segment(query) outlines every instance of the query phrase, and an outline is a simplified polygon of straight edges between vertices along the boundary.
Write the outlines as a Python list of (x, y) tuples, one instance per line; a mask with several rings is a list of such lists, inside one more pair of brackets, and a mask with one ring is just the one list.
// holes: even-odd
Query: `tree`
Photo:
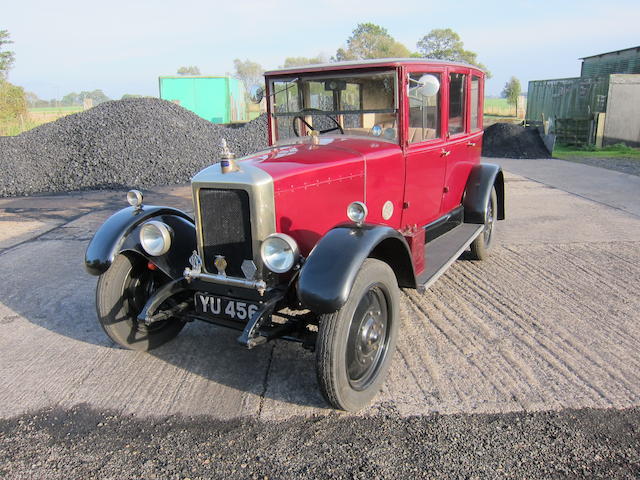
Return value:
[(516, 106), (516, 118), (518, 114), (518, 100), (521, 93), (521, 85), (519, 80), (513, 75), (507, 83), (506, 81), (502, 94), (503, 98), (506, 98), (508, 103)]
[(235, 59), (234, 62), (235, 72), (234, 76), (242, 81), (245, 87), (246, 92), (250, 91), (251, 86), (258, 84), (263, 85), (263, 75), (264, 71), (261, 65), (248, 59), (243, 62), (239, 59)]
[(448, 27), (447, 29), (434, 29), (417, 42), (417, 46), (420, 56), (429, 58), (467, 63), (478, 67), (485, 71), (488, 78), (492, 75), (487, 68), (481, 63), (477, 61), (477, 53), (464, 49), (464, 44), (458, 34)]
[(201, 75), (199, 68), (196, 66), (182, 66), (177, 70), (177, 74), (182, 75)]
[(80, 102), (79, 98), (79, 94), (75, 93), (76, 92), (71, 92), (63, 97), (60, 102), (62, 105), (67, 106), (78, 105)]
[(25, 98), (28, 107), (37, 107), (39, 102), (42, 102), (34, 92), (25, 91)]
[(333, 58), (334, 61), (367, 59), (376, 58), (410, 57), (411, 53), (404, 45), (398, 42), (390, 35), (386, 29), (378, 25), (371, 23), (361, 23), (356, 26), (351, 35), (346, 42), (346, 48), (339, 48)]
[(281, 68), (285, 68), (315, 64), (326, 63), (327, 59), (324, 55), (320, 54), (314, 57), (286, 57), (284, 64)]
[(6, 45), (13, 43), (10, 39), (10, 33), (6, 30), (0, 30), (0, 79), (6, 79), (8, 72), (12, 67), (15, 60), (15, 56), (14, 52), (10, 51), (3, 51)]
[(0, 79), (0, 122), (10, 121), (17, 118), (21, 115), (25, 115), (27, 106), (25, 95), (23, 88), (16, 86), (1, 78)]
[(111, 100), (101, 89), (97, 89), (92, 91), (85, 91), (81, 92), (78, 96), (79, 104), (83, 103), (85, 98), (88, 98), (92, 100), (94, 106)]

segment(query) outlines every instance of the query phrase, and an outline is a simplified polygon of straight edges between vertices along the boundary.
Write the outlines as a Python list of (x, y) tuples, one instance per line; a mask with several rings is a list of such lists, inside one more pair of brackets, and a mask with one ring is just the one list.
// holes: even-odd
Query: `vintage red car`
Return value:
[(399, 288), (427, 289), (466, 249), (472, 259), (483, 260), (492, 244), (496, 220), (505, 219), (504, 178), (499, 166), (481, 163), (484, 72), (467, 64), (413, 59), (332, 63), (266, 72), (266, 91), (251, 91), (256, 100), (266, 96), (270, 148), (237, 160), (224, 145), (220, 162), (200, 171), (192, 180), (195, 218), (171, 207), (143, 205), (140, 192), (128, 192), (130, 206), (111, 216), (95, 235), (86, 252), (86, 268), (99, 277), (96, 300), (98, 317), (108, 336), (126, 348), (150, 350), (175, 337), (187, 322), (196, 319), (240, 330), (239, 343), (251, 348), (276, 338), (297, 341), (316, 352), (318, 384), (328, 402), (338, 409), (357, 410), (368, 404), (380, 387), (390, 364), (400, 326)]

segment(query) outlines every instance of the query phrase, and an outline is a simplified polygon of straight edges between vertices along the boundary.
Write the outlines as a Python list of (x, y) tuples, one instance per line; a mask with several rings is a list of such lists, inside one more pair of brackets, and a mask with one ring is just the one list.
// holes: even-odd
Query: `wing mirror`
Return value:
[[(426, 74), (421, 76), (418, 80), (410, 80), (410, 84), (409, 88), (410, 92), (416, 94), (416, 93), (425, 97), (430, 97), (435, 95), (439, 92), (440, 86), (440, 81), (437, 75), (430, 74)], [(415, 83), (412, 87), (411, 83)]]
[(256, 84), (256, 85), (251, 86), (249, 92), (249, 99), (250, 99), (252, 103), (259, 104), (262, 100), (264, 97), (264, 88), (261, 86)]

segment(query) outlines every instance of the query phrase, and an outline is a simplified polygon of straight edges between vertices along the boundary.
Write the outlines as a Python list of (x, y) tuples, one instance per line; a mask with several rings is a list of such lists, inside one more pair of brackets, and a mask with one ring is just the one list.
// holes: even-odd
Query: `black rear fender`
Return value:
[(355, 277), (365, 259), (369, 257), (377, 258), (388, 263), (395, 272), (399, 286), (416, 288), (415, 277), (409, 248), (405, 239), (398, 231), (386, 226), (372, 225), (364, 225), (360, 228), (351, 225), (337, 227), (329, 231), (315, 246), (301, 269), (297, 286), (298, 296), (301, 303), (315, 313), (329, 313), (337, 311), (346, 301), (351, 291)]
[(498, 206), (497, 220), (505, 220), (505, 200), (504, 177), (501, 167), (497, 165), (482, 163), (474, 166), (468, 178), (463, 202), (464, 210), (464, 222), (480, 224), (484, 223), (485, 219), (485, 212), (491, 193), (491, 188), (495, 186)]
[[(193, 251), (197, 249), (195, 226), (194, 221), (185, 213), (175, 208), (156, 206), (145, 206), (137, 210), (132, 207), (125, 208), (115, 213), (98, 229), (86, 250), (85, 259), (85, 267), (91, 275), (100, 275), (107, 271), (118, 254), (124, 252), (135, 252), (151, 261), (161, 270), (173, 279), (181, 277), (185, 267), (189, 265), (188, 259)], [(166, 254), (155, 257), (149, 256), (140, 245), (139, 238), (139, 232), (142, 224), (151, 219), (163, 222), (169, 226), (173, 232), (171, 246)]]

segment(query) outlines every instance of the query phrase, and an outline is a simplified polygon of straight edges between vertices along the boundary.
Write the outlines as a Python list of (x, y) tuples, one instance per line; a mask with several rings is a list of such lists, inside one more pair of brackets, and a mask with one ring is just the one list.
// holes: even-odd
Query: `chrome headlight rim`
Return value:
[[(267, 236), (263, 241), (260, 248), (260, 254), (263, 264), (271, 271), (278, 274), (285, 273), (293, 269), (298, 262), (300, 257), (299, 249), (297, 243), (293, 238), (286, 234), (280, 233), (274, 233)], [(269, 254), (267, 250), (272, 242), (284, 242), (285, 248), (281, 251), (289, 257), (288, 261), (282, 266), (278, 267), (268, 258), (274, 254)]]
[[(139, 237), (140, 243), (145, 252), (151, 256), (160, 256), (165, 254), (170, 250), (173, 231), (168, 225), (160, 221), (155, 220), (151, 220), (144, 223), (141, 227)], [(158, 241), (162, 242), (156, 245), (153, 244)]]
[(358, 226), (362, 225), (366, 219), (368, 215), (368, 209), (364, 203), (359, 201), (354, 201), (349, 204), (347, 208), (347, 217)]

